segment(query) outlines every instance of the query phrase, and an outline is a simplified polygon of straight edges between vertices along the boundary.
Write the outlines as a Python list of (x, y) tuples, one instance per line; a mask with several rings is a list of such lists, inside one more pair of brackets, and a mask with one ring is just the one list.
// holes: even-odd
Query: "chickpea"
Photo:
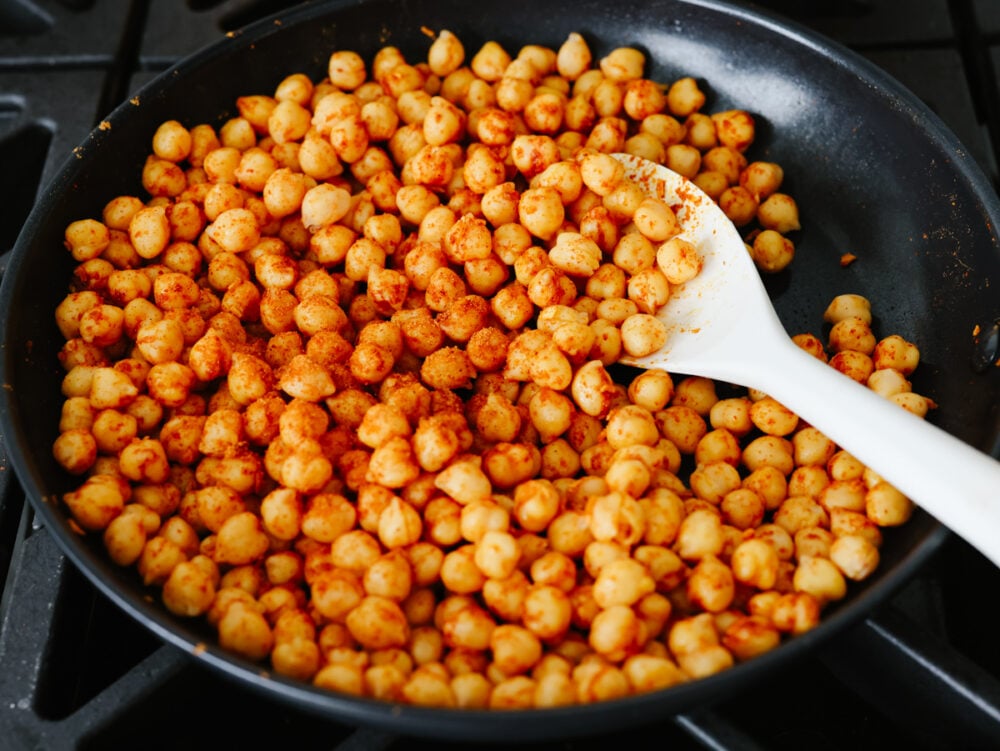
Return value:
[(703, 266), (703, 260), (697, 248), (690, 242), (679, 237), (674, 237), (661, 244), (657, 250), (656, 257), (657, 264), (670, 284), (679, 285), (694, 278), (701, 270)]
[(673, 115), (680, 117), (686, 117), (692, 113), (698, 111), (704, 104), (706, 99), (696, 80), (691, 77), (683, 77), (672, 83), (667, 92), (667, 107)]
[(556, 67), (560, 75), (570, 80), (578, 79), (589, 68), (593, 58), (588, 44), (580, 34), (574, 32), (569, 34), (557, 51)]
[(865, 512), (870, 519), (880, 526), (896, 526), (906, 522), (912, 514), (914, 506), (912, 502), (897, 489), (888, 483), (884, 482), (879, 482), (868, 489), (865, 498)]
[(904, 376), (911, 374), (919, 362), (919, 351), (916, 346), (897, 335), (891, 335), (877, 342), (872, 352), (874, 367), (878, 369), (893, 368)]
[(572, 607), (569, 598), (563, 591), (550, 585), (531, 585), (525, 595), (522, 622), (525, 627), (541, 639), (548, 640), (557, 638), (565, 634), (570, 625)]
[(771, 397), (766, 397), (752, 403), (750, 407), (750, 419), (757, 428), (767, 435), (784, 436), (791, 434), (798, 425), (799, 421), (796, 415)]
[(830, 559), (849, 580), (862, 580), (871, 574), (877, 566), (879, 561), (879, 552), (877, 547), (863, 537), (849, 535), (835, 538), (830, 547), (829, 554)]
[(735, 593), (733, 574), (731, 569), (714, 556), (709, 555), (700, 559), (689, 577), (687, 584), (687, 597), (708, 612), (720, 612), (729, 606)]
[(775, 192), (765, 198), (757, 207), (757, 219), (764, 228), (778, 232), (783, 235), (793, 232), (801, 228), (797, 205), (793, 198), (783, 193)]
[(750, 251), (751, 256), (758, 268), (767, 273), (777, 273), (786, 268), (794, 259), (795, 249), (793, 242), (782, 234), (772, 229), (765, 229), (754, 238)]
[(794, 584), (796, 590), (810, 595), (821, 605), (829, 601), (842, 598), (846, 592), (846, 584), (842, 574), (832, 561), (828, 559), (811, 556), (800, 561), (795, 571)]
[(632, 606), (646, 595), (654, 591), (655, 583), (652, 577), (641, 563), (631, 558), (623, 558), (610, 562), (601, 568), (595, 581), (593, 593), (595, 601), (601, 608), (606, 609), (616, 606)]

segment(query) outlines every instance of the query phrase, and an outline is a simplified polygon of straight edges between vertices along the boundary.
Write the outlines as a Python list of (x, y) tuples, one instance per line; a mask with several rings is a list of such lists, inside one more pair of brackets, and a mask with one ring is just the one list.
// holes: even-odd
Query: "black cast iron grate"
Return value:
[[(468, 745), (396, 736), (376, 728), (352, 727), (271, 701), (234, 685), (150, 634), (99, 594), (62, 555), (46, 530), (36, 527), (21, 490), (0, 453), (0, 750), (148, 748), (152, 749), (292, 746), (302, 749), (459, 749)], [(680, 717), (650, 718), (649, 724), (608, 737), (580, 738), (523, 748), (598, 749), (615, 742), (636, 749), (765, 749), (988, 748), (1000, 745), (1000, 653), (994, 640), (1000, 572), (962, 542), (950, 539), (927, 567), (888, 604), (825, 649), (743, 695)], [(0, 252), (11, 248), (39, 190), (106, 111), (150, 77), (233, 28), (293, 4), (279, 1), (179, 0), (121, 3), (110, 0), (0, 0), (0, 165)], [(785, 14), (862, 52), (920, 95), (952, 128), (995, 181), (994, 143), (1000, 138), (1000, 98), (996, 87), (1000, 10), (988, 0), (821, 0), (811, 4), (773, 0), (756, 5)]]

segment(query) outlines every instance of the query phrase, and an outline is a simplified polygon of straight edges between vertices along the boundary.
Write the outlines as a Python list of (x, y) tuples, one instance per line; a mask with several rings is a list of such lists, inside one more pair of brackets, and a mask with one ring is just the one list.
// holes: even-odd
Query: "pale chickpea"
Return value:
[(446, 76), (452, 73), (461, 66), (465, 58), (465, 51), (463, 43), (456, 35), (446, 29), (441, 29), (428, 50), (427, 59), (431, 72), (439, 76)]
[(752, 403), (748, 397), (731, 397), (718, 400), (711, 406), (709, 414), (709, 424), (715, 429), (724, 428), (737, 437), (742, 437), (748, 434), (754, 427), (750, 417), (750, 411)]
[(486, 530), (476, 543), (474, 559), (476, 565), (487, 577), (495, 579), (504, 579), (510, 576), (517, 567), (521, 555), (521, 551), (516, 540), (509, 532), (496, 530)]
[(217, 563), (239, 565), (251, 563), (262, 558), (269, 545), (269, 539), (262, 529), (259, 518), (251, 511), (243, 511), (230, 516), (221, 526), (216, 536), (216, 543), (213, 558)]
[(699, 466), (692, 472), (690, 480), (691, 489), (697, 497), (708, 502), (714, 506), (719, 504), (727, 494), (741, 487), (741, 480), (739, 472), (730, 461), (716, 460)]
[(717, 131), (714, 120), (708, 115), (700, 112), (693, 112), (685, 119), (684, 123), (686, 130), (684, 142), (696, 148), (705, 155), (710, 154), (719, 144)]
[(668, 332), (665, 324), (655, 316), (645, 313), (638, 313), (629, 317), (621, 324), (621, 336), (623, 349), (630, 355), (634, 357), (645, 357), (661, 349), (667, 341)]
[(876, 368), (868, 378), (866, 385), (875, 392), (888, 398), (894, 397), (899, 394), (906, 393), (912, 391), (912, 385), (901, 372), (892, 367)]
[(328, 75), (332, 84), (340, 89), (349, 90), (357, 89), (364, 81), (366, 76), (365, 63), (359, 54), (349, 50), (336, 50), (330, 55), (327, 68)]
[(751, 256), (759, 269), (767, 273), (777, 273), (786, 268), (793, 261), (795, 254), (795, 246), (791, 240), (775, 230), (771, 229), (765, 229), (756, 236), (750, 249)]
[(435, 486), (462, 504), (467, 504), (477, 501), (489, 501), (491, 496), (491, 483), (482, 468), (470, 461), (458, 461), (449, 465), (435, 477)]
[(757, 207), (757, 218), (763, 228), (778, 232), (783, 235), (793, 232), (801, 228), (797, 204), (793, 198), (787, 194), (775, 192), (764, 199)]
[[(90, 380), (86, 387), (89, 407), (93, 410), (128, 408), (139, 396), (138, 386), (129, 378), (128, 374), (117, 368), (98, 367), (89, 371)], [(95, 416), (91, 411), (91, 425)]]
[(695, 79), (691, 77), (683, 77), (673, 82), (667, 92), (667, 106), (671, 114), (678, 117), (686, 117), (699, 110), (704, 105), (706, 98)]
[(596, 603), (604, 609), (620, 606), (632, 606), (646, 595), (654, 591), (656, 584), (653, 578), (642, 563), (630, 558), (621, 558), (607, 563), (600, 569), (593, 586), (593, 595)]
[(731, 559), (731, 566), (734, 577), (737, 581), (757, 588), (761, 590), (767, 590), (774, 586), (777, 579), (779, 566), (779, 556), (774, 547), (762, 539), (749, 539), (739, 544), (733, 552)]
[(869, 299), (857, 294), (842, 294), (833, 298), (825, 310), (823, 315), (824, 321), (834, 324), (845, 318), (852, 317), (858, 318), (870, 325), (872, 321), (871, 305)]
[(846, 595), (846, 583), (844, 576), (836, 565), (829, 559), (813, 556), (808, 556), (799, 560), (793, 579), (794, 586), (796, 591), (808, 594), (821, 604), (841, 599)]
[(865, 512), (870, 519), (880, 526), (897, 526), (908, 521), (914, 510), (914, 503), (892, 485), (884, 481), (875, 484), (867, 492), (865, 498)]
[(864, 511), (867, 489), (863, 481), (859, 477), (847, 480), (833, 480), (822, 489), (818, 496), (819, 501), (826, 509), (839, 508), (845, 508), (855, 511)]
[(561, 590), (550, 585), (531, 585), (525, 596), (522, 624), (542, 640), (549, 640), (559, 638), (567, 631), (571, 623), (572, 608), (569, 597)]
[(572, 32), (567, 37), (557, 51), (556, 68), (560, 75), (570, 80), (574, 80), (580, 77), (585, 71), (589, 69), (593, 58), (589, 46), (586, 41), (580, 34)]
[(689, 599), (707, 612), (712, 613), (718, 613), (729, 607), (735, 595), (735, 584), (732, 570), (724, 563), (715, 556), (710, 554), (702, 557), (692, 571), (687, 581), (686, 592)]
[(848, 579), (857, 581), (868, 577), (876, 569), (880, 558), (878, 548), (862, 536), (847, 535), (835, 538), (830, 547), (829, 554), (830, 559)]
[(708, 555), (718, 555), (722, 550), (724, 543), (721, 517), (717, 512), (704, 509), (698, 509), (685, 516), (678, 530), (676, 541), (677, 552), (680, 557), (687, 560), (698, 560)]
[(552, 483), (541, 479), (536, 479), (519, 484), (514, 491), (512, 514), (522, 528), (529, 531), (538, 532), (543, 531), (560, 510), (560, 498)]
[(274, 643), (273, 633), (265, 618), (253, 608), (241, 602), (236, 602), (227, 609), (218, 624), (219, 641), (222, 646), (253, 660), (260, 660), (269, 653)]
[(824, 506), (808, 496), (791, 496), (784, 500), (775, 512), (773, 519), (775, 524), (785, 529), (789, 534), (793, 535), (802, 528), (819, 526), (823, 527), (828, 526), (829, 522), (828, 514)]
[(893, 368), (904, 376), (911, 374), (916, 368), (919, 362), (919, 351), (916, 346), (897, 335), (891, 335), (877, 342), (872, 352), (874, 366), (878, 369)]
[(403, 602), (410, 594), (412, 590), (412, 569), (409, 562), (401, 551), (395, 550), (383, 555), (372, 564), (364, 573), (362, 581), (366, 594), (383, 597), (398, 602)]

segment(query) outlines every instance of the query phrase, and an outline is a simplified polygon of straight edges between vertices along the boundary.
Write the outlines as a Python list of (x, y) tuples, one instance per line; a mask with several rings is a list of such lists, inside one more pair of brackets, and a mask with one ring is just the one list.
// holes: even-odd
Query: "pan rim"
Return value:
[[(8, 388), (0, 397), (0, 422), (9, 459), (29, 501), (68, 558), (107, 597), (167, 643), (249, 687), (292, 702), (321, 715), (423, 735), (475, 739), (494, 739), (499, 728), (526, 738), (566, 737), (564, 722), (584, 733), (591, 727), (620, 725), (622, 715), (637, 716), (664, 706), (667, 694), (680, 705), (708, 700), (735, 687), (746, 686), (762, 674), (799, 657), (867, 615), (873, 603), (880, 602), (897, 589), (935, 553), (950, 533), (940, 525), (909, 551), (895, 571), (853, 599), (850, 606), (824, 618), (818, 629), (788, 641), (780, 649), (723, 673), (658, 692), (608, 702), (557, 709), (509, 711), (446, 710), (397, 705), (375, 700), (341, 696), (275, 675), (263, 677), (259, 666), (182, 634), (162, 608), (149, 604), (140, 594), (114, 586), (114, 580), (102, 574), (89, 550), (78, 544), (53, 503), (42, 495), (43, 487), (32, 471), (21, 426), (20, 407)], [(770, 32), (806, 46), (835, 63), (858, 72), (873, 85), (892, 94), (930, 136), (955, 154), (953, 166), (983, 202), (985, 213), (1000, 218), (1000, 204), (987, 177), (940, 118), (892, 77), (849, 49), (796, 24), (767, 14), (716, 0), (679, 0), (674, 4), (703, 8), (767, 28)], [(330, 3), (309, 3), (262, 20), (179, 61), (136, 92), (137, 97), (153, 95), (172, 77), (184, 75), (223, 54), (233, 43), (248, 44), (280, 31), (276, 20), (298, 24), (340, 8), (363, 4), (363, 0), (336, 0)], [(50, 203), (73, 178), (85, 158), (88, 144), (110, 135), (96, 128), (76, 154), (71, 156), (40, 195), (15, 244), (0, 289), (0, 312), (9, 309), (15, 280), (27, 259), (32, 237), (49, 210)], [(109, 123), (127, 120), (132, 105), (125, 101), (108, 116)], [(0, 361), (0, 376), (7, 383), (8, 359), (19, 355), (6, 342), (4, 356)]]

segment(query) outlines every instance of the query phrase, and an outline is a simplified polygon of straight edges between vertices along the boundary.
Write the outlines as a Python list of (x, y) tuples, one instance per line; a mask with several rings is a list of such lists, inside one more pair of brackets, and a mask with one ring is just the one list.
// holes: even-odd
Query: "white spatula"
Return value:
[(668, 328), (667, 343), (658, 351), (643, 358), (622, 358), (625, 363), (644, 368), (661, 368), (673, 373), (706, 377), (763, 391), (800, 416), (1000, 566), (1000, 462), (885, 398), (807, 353), (793, 342), (779, 320), (741, 236), (717, 204), (689, 180), (661, 165), (627, 154), (614, 155), (626, 166), (626, 176), (675, 208), (684, 238), (696, 244), (704, 258), (704, 267), (696, 278), (672, 290), (670, 300), (656, 315)]

